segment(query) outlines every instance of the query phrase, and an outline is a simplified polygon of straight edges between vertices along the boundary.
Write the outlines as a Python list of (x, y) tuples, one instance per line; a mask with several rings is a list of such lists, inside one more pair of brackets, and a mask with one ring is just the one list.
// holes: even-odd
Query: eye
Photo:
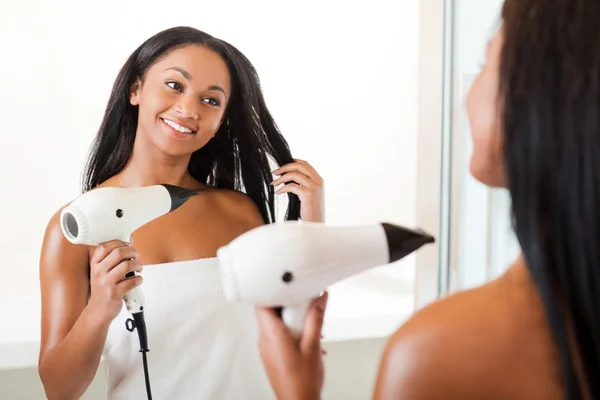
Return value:
[(201, 101), (203, 101), (213, 106), (219, 106), (220, 104), (219, 100), (215, 98), (206, 98)]
[(180, 92), (183, 90), (183, 86), (179, 83), (174, 81), (170, 81), (166, 83), (169, 87)]

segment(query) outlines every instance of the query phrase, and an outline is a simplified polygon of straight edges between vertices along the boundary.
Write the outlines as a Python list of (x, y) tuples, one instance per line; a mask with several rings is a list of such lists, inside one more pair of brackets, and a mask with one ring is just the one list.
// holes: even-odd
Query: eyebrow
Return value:
[(222, 92), (225, 96), (226, 94), (224, 90), (221, 86), (215, 85), (209, 85), (208, 88), (208, 90), (213, 90)]
[(182, 74), (187, 80), (191, 81), (192, 79), (191, 75), (184, 69), (179, 67), (170, 67), (172, 68), (168, 68), (164, 71), (170, 70), (174, 70)]
[[(170, 67), (172, 68), (168, 68), (164, 71), (169, 70), (174, 70), (178, 72), (184, 76), (188, 81), (192, 81), (192, 77), (191, 74), (184, 69), (180, 67)], [(209, 85), (207, 90), (212, 90), (219, 91), (226, 95), (225, 91), (221, 86), (217, 85)]]

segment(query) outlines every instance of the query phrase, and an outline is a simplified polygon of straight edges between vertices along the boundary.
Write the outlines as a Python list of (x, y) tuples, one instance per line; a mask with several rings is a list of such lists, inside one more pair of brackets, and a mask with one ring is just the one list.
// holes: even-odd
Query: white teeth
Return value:
[(183, 133), (192, 133), (193, 131), (187, 128), (183, 127), (176, 123), (172, 121), (165, 119), (162, 120), (166, 123), (166, 124)]

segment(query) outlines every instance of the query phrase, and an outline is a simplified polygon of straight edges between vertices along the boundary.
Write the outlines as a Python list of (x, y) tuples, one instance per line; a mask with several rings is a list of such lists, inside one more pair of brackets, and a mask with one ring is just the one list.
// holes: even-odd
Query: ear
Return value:
[(138, 106), (139, 104), (139, 96), (141, 88), (141, 83), (139, 79), (137, 79), (135, 83), (131, 86), (130, 91), (130, 104), (134, 106)]

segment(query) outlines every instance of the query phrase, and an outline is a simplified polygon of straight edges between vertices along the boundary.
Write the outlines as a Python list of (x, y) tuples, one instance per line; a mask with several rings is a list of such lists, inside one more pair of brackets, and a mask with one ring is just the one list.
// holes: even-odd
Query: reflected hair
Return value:
[[(600, 24), (600, 3), (596, 0), (505, 0), (502, 11), (503, 46), (501, 51), (499, 96), (503, 137), (503, 147), (509, 191), (512, 199), (512, 216), (515, 231), (530, 272), (544, 305), (548, 322), (560, 355), (563, 386), (569, 399), (580, 399), (585, 391), (593, 398), (600, 398)], [(579, 360), (580, 369), (576, 367), (575, 359)]]
[[(272, 184), (272, 162), (280, 166), (294, 161), (287, 143), (266, 106), (257, 72), (249, 60), (234, 46), (199, 30), (189, 27), (175, 27), (158, 33), (147, 40), (131, 54), (120, 71), (114, 83), (101, 125), (92, 145), (82, 178), (82, 192), (91, 190), (124, 169), (132, 153), (137, 128), (138, 108), (130, 104), (129, 98), (131, 87), (138, 79), (143, 82), (148, 69), (171, 51), (189, 45), (201, 45), (219, 54), (228, 67), (232, 83), (232, 91), (224, 116), (224, 122), (210, 142), (192, 154), (188, 168), (189, 173), (198, 181), (214, 187), (242, 191), (252, 199), (260, 211), (266, 224), (276, 221), (275, 192)], [(296, 195), (289, 193), (285, 219), (296, 220), (300, 214), (300, 200)]]

